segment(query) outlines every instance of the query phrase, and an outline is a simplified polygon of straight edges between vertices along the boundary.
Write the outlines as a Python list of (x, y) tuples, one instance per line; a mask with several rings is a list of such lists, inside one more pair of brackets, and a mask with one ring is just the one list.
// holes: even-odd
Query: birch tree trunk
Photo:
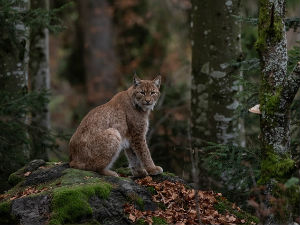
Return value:
[[(207, 141), (223, 144), (241, 144), (239, 134), (242, 133), (239, 121), (233, 119), (234, 111), (237, 107), (239, 103), (234, 97), (239, 88), (234, 77), (240, 74), (239, 69), (229, 65), (231, 61), (237, 61), (241, 55), (240, 28), (240, 24), (231, 15), (239, 15), (240, 4), (240, 0), (222, 0), (218, 1), (204, 0), (192, 0), (192, 18), (191, 22), (192, 36), (192, 89), (191, 93), (192, 133), (192, 137)], [(202, 146), (205, 143), (200, 142)]]
[(292, 72), (288, 75), (287, 68), (288, 57), (287, 52), (287, 44), (284, 18), (285, 20), (286, 0), (259, 0), (259, 14), (258, 37), (256, 46), (260, 55), (261, 67), (260, 102), (260, 110), (262, 114), (260, 119), (261, 135), (261, 147), (263, 158), (261, 164), (261, 176), (259, 183), (267, 186), (267, 194), (272, 194), (272, 188), (278, 183), (284, 183), (295, 166), (294, 162), (291, 158), (291, 154), (289, 149), (291, 140), (290, 131), (290, 106), (300, 86), (300, 64), (298, 63)]
[[(48, 30), (47, 28), (39, 27), (37, 28), (33, 27), (31, 31), (30, 38), (30, 52), (29, 75), (29, 90), (39, 92), (51, 89), (50, 88), (50, 83), (49, 60), (49, 43)], [(33, 145), (32, 151), (30, 155), (31, 160), (37, 158), (47, 160), (47, 152), (45, 136), (50, 128), (50, 115), (47, 103), (44, 103), (42, 112), (32, 112), (32, 118), (31, 125), (35, 128), (31, 133)], [(49, 0), (31, 0), (31, 8), (36, 9), (40, 8), (49, 10)]]
[(92, 107), (104, 103), (112, 97), (116, 93), (118, 81), (117, 72), (117, 63), (113, 39), (114, 35), (113, 34), (111, 8), (106, 0), (80, 0), (78, 5), (79, 7), (79, 14), (81, 23), (80, 25), (83, 33), (84, 53), (84, 60), (88, 102)]

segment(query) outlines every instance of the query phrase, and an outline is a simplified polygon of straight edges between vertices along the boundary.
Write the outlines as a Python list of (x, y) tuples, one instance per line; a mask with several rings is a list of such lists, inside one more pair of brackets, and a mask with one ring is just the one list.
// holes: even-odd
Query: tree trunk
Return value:
[[(1, 89), (14, 92), (24, 90), (25, 92), (27, 91), (28, 71), (28, 62), (29, 58), (28, 54), (29, 46), (28, 36), (29, 28), (24, 25), (21, 21), (16, 21), (14, 31), (14, 35), (15, 43), (11, 43), (14, 41), (8, 40), (12, 42), (10, 42), (7, 50), (1, 48), (1, 52), (0, 75), (2, 82), (0, 82), (1, 86)], [(16, 3), (14, 9), (19, 12), (23, 12), (29, 9), (30, 4), (30, 0), (23, 0)], [(4, 42), (7, 37), (5, 33), (1, 33), (1, 38)], [(7, 51), (6, 54), (3, 52)]]
[(204, 0), (192, 0), (192, 19), (191, 23), (192, 35), (192, 82), (191, 101), (192, 123), (192, 137), (200, 140), (202, 147), (206, 141), (222, 144), (241, 144), (241, 139), (239, 135), (242, 133), (239, 121), (233, 118), (235, 110), (239, 103), (233, 96), (239, 89), (234, 76), (240, 75), (239, 69), (229, 65), (233, 61), (237, 61), (241, 55), (240, 29), (240, 25), (232, 15), (239, 15), (240, 0), (222, 0), (218, 1)]
[[(13, 7), (8, 12), (12, 14), (5, 15), (5, 12), (1, 17), (5, 21), (1, 21), (0, 34), (0, 82), (1, 100), (8, 99), (12, 102), (21, 98), (26, 95), (27, 91), (28, 71), (28, 58), (29, 43), (28, 39), (29, 29), (22, 21), (16, 20), (17, 16), (10, 16), (23, 13), (29, 9), (30, 5), (30, 0), (23, 0), (21, 1), (14, 1)], [(6, 107), (2, 105), (0, 123), (1, 127), (0, 162), (0, 192), (1, 192), (8, 187), (7, 179), (9, 174), (21, 167), (29, 158), (29, 144), (19, 139), (11, 143), (6, 141), (8, 141), (15, 138), (14, 130), (19, 138), (21, 135), (25, 140), (27, 136), (26, 128), (17, 125), (27, 123), (27, 115), (22, 113), (15, 115), (15, 111)]]
[[(29, 91), (34, 91), (38, 92), (45, 91), (50, 89), (50, 83), (49, 60), (49, 44), (48, 29), (41, 27), (37, 28), (33, 27), (31, 31), (30, 38), (30, 51), (29, 74)], [(32, 151), (30, 155), (31, 160), (37, 158), (47, 160), (47, 150), (45, 136), (50, 128), (50, 115), (47, 103), (44, 103), (42, 112), (32, 112), (32, 118), (31, 125), (35, 128), (31, 133), (33, 145)], [(49, 10), (49, 0), (31, 0), (31, 8), (36, 9), (40, 8)]]
[(260, 55), (261, 67), (260, 102), (260, 110), (262, 114), (260, 119), (261, 135), (261, 146), (263, 158), (261, 164), (261, 177), (258, 183), (267, 185), (268, 194), (272, 194), (272, 187), (278, 183), (284, 183), (289, 176), (289, 174), (294, 167), (294, 162), (291, 158), (289, 149), (291, 140), (290, 133), (290, 106), (300, 85), (300, 64), (298, 63), (292, 73), (288, 74), (287, 69), (288, 56), (287, 55), (287, 46), (285, 26), (284, 20), (285, 16), (285, 0), (260, 0), (258, 34), (258, 38), (256, 46)]
[(117, 63), (114, 46), (112, 24), (111, 8), (106, 0), (80, 0), (78, 5), (79, 7), (79, 13), (81, 24), (81, 29), (83, 33), (84, 53), (84, 60), (87, 90), (87, 95), (88, 103), (93, 106), (105, 103), (108, 100), (116, 93), (118, 80), (117, 73)]

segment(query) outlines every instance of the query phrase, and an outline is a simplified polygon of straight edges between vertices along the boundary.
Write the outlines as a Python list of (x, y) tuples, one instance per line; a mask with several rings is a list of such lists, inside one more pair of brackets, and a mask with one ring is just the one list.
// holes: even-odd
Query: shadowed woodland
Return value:
[[(0, 0), (0, 216), (0, 224), (235, 224), (300, 224), (300, 95), (300, 2), (295, 0), (79, 0)], [(91, 172), (68, 169), (69, 155), (69, 141), (84, 116), (92, 109), (107, 102), (117, 93), (131, 87), (135, 73), (142, 79), (153, 79), (158, 75), (162, 75), (161, 96), (150, 116), (147, 142), (154, 162), (165, 170), (164, 177), (146, 177), (130, 183), (137, 194), (126, 198), (119, 198), (117, 193), (127, 192), (112, 187), (125, 185), (126, 181), (103, 177), (103, 184)], [(47, 219), (36, 222), (14, 222), (21, 216), (7, 217), (17, 200), (43, 192), (51, 193), (46, 201), (52, 202), (53, 211), (47, 213)], [(91, 198), (120, 202), (120, 212), (124, 212), (124, 222), (114, 220), (110, 222), (94, 216), (95, 209), (88, 205)], [(60, 201), (80, 202), (85, 206), (74, 220), (62, 211), (54, 211), (60, 207)], [(129, 179), (126, 155), (122, 152), (112, 168), (125, 179)], [(68, 190), (70, 183), (74, 191), (84, 193), (82, 198), (76, 194), (63, 198), (61, 193)], [(36, 170), (52, 171), (34, 175)], [(72, 182), (85, 184), (86, 190)], [(61, 185), (61, 192), (55, 191), (55, 187)], [(37, 184), (31, 179), (42, 179)], [(113, 210), (115, 206), (109, 204), (108, 209)]]

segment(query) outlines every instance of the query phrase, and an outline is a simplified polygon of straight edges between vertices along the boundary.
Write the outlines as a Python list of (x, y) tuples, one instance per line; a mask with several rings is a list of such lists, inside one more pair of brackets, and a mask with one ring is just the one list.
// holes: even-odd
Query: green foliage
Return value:
[(97, 182), (99, 183), (91, 184), (79, 185), (71, 187), (69, 186), (58, 188), (53, 191), (52, 208), (52, 212), (49, 224), (63, 224), (68, 222), (73, 223), (83, 218), (89, 218), (92, 214), (92, 209), (88, 202), (89, 198), (93, 196), (98, 196), (99, 198), (106, 199), (109, 195), (112, 187), (110, 184), (103, 182)]
[[(30, 112), (34, 112), (38, 113), (42, 111), (41, 106), (45, 103), (43, 102), (48, 102), (48, 94), (45, 92), (39, 93), (33, 92), (24, 94), (23, 92), (11, 92), (0, 89), (0, 118), (2, 118), (0, 121), (0, 170), (6, 177), (13, 172), (23, 165), (28, 159), (29, 154), (31, 147), (31, 141), (30, 137), (27, 133), (29, 129), (37, 129), (30, 126), (25, 118)], [(48, 143), (53, 145), (53, 139), (51, 135), (46, 136)]]
[[(260, 172), (259, 170), (260, 154), (259, 148), (245, 148), (238, 146), (233, 146), (223, 145), (212, 143), (208, 143), (207, 147), (203, 148), (203, 155), (199, 156), (202, 159), (204, 168), (209, 171), (209, 175), (216, 179), (222, 186), (222, 192), (231, 199), (240, 203), (243, 204), (248, 197), (250, 193), (250, 189), (253, 184), (253, 180), (258, 179)], [(215, 189), (217, 190), (220, 188), (216, 187)]]
[(218, 186), (214, 186), (213, 189), (216, 191), (220, 191), (227, 197), (232, 201), (236, 202), (244, 208), (248, 208), (247, 201), (252, 193), (252, 188), (256, 181), (260, 177), (260, 172), (259, 163), (261, 158), (259, 146), (255, 147), (246, 147), (223, 145), (212, 143), (206, 143), (209, 145), (205, 148), (202, 148), (203, 151), (199, 158), (202, 160), (204, 169), (207, 171), (209, 176), (218, 183)]
[(158, 217), (154, 217), (156, 216), (152, 217), (153, 223), (153, 225), (156, 225), (167, 224), (166, 220), (162, 218)]
[(286, 181), (284, 185), (286, 188), (290, 188), (294, 186), (299, 184), (299, 178), (293, 177), (290, 178), (290, 179)]
[[(9, 174), (21, 167), (30, 157), (36, 157), (33, 146), (32, 137), (38, 137), (43, 144), (39, 147), (39, 151), (44, 152), (50, 148), (56, 147), (54, 139), (58, 136), (51, 131), (34, 126), (30, 119), (30, 115), (36, 115), (41, 113), (45, 110), (44, 107), (49, 101), (49, 93), (46, 89), (38, 92), (32, 92), (28, 93), (26, 80), (22, 81), (22, 87), (15, 81), (21, 79), (16, 74), (17, 69), (16, 64), (24, 61), (24, 56), (28, 54), (26, 47), (26, 37), (28, 40), (29, 29), (32, 31), (46, 28), (51, 32), (58, 32), (62, 30), (61, 20), (56, 15), (66, 7), (53, 10), (48, 10), (39, 8), (35, 9), (30, 9), (22, 8), (25, 3), (21, 0), (0, 0), (0, 61), (4, 63), (0, 63), (0, 159), (0, 172), (4, 175), (0, 178), (5, 180), (1, 182), (0, 191), (7, 188), (7, 184), (6, 180)], [(24, 31), (17, 27), (24, 24)], [(13, 183), (17, 182), (12, 175), (11, 180)]]
[(257, 224), (259, 223), (259, 219), (256, 217), (242, 210), (240, 210), (236, 207), (237, 206), (233, 207), (233, 204), (226, 199), (222, 197), (217, 198), (217, 202), (214, 206), (215, 208), (218, 212), (223, 214), (227, 212), (234, 215), (238, 218), (242, 220), (243, 219), (246, 221), (245, 224), (250, 225), (253, 221), (256, 225)]
[(275, 179), (278, 182), (285, 183), (288, 176), (289, 178), (291, 174), (291, 173), (295, 168), (295, 164), (294, 160), (291, 159), (289, 155), (280, 156), (280, 155), (269, 150), (265, 154), (265, 156), (261, 162), (261, 176), (258, 182), (260, 184), (266, 184), (271, 180)]

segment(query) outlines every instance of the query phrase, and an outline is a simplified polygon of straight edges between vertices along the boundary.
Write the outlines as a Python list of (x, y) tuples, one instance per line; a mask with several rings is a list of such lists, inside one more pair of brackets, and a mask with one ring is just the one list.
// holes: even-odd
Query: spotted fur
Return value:
[(135, 76), (133, 84), (130, 88), (117, 94), (107, 103), (97, 107), (89, 112), (83, 119), (70, 141), (70, 166), (74, 168), (96, 171), (101, 174), (106, 175), (119, 176), (115, 172), (110, 169), (122, 149), (124, 149), (132, 172), (134, 176), (146, 176), (147, 174), (154, 175), (164, 172), (161, 167), (155, 165), (151, 157), (146, 141), (146, 135), (148, 128), (148, 119), (150, 111), (153, 109), (160, 95), (159, 89), (161, 80), (161, 77), (159, 76), (153, 80), (141, 80)]

